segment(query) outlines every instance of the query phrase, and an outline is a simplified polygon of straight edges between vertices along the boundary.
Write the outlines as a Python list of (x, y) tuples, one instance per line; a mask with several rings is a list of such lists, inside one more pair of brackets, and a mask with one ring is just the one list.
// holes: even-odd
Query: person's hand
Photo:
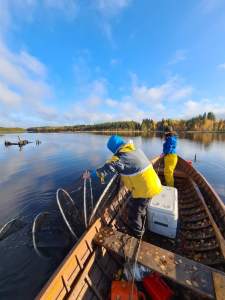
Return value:
[(90, 177), (90, 173), (84, 173), (82, 177), (82, 179), (89, 179)]
[(163, 152), (160, 156), (160, 158), (163, 158), (165, 155)]

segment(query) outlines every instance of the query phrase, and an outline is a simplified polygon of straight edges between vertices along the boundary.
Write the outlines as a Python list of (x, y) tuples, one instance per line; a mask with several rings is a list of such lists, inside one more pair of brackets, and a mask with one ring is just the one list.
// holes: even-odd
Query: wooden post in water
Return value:
[(21, 136), (18, 136), (20, 143), (23, 144), (23, 140), (22, 140)]
[(195, 154), (195, 161), (197, 161), (197, 154)]

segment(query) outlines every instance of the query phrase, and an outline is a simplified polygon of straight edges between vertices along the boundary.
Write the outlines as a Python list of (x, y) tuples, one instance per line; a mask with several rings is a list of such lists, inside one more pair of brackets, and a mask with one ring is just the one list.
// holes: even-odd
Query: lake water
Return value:
[[(35, 142), (37, 138), (43, 143), (39, 145), (31, 143), (21, 149), (17, 146), (5, 147), (4, 142), (7, 138), (10, 142), (17, 142), (19, 134), (6, 134), (0, 138), (0, 227), (13, 218), (18, 217), (27, 224), (28, 232), (25, 236), (20, 235), (19, 231), (0, 242), (0, 300), (30, 300), (34, 298), (63, 259), (65, 253), (55, 258), (44, 260), (39, 257), (31, 246), (29, 235), (35, 216), (46, 209), (53, 198), (57, 189), (66, 187), (77, 179), (87, 169), (94, 170), (112, 156), (106, 146), (110, 134), (90, 133), (21, 133), (22, 139)], [(225, 134), (197, 133), (180, 133), (178, 143), (177, 154), (187, 160), (193, 160), (197, 153), (197, 162), (193, 162), (193, 166), (206, 178), (225, 204)], [(121, 137), (125, 139), (132, 138), (136, 147), (142, 148), (149, 160), (162, 153), (163, 133), (120, 133)]]

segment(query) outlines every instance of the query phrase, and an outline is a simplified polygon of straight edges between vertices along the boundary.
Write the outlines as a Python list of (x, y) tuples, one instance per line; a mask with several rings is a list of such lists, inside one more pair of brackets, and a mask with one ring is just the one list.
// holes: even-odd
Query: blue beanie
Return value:
[(110, 137), (108, 141), (107, 146), (110, 151), (115, 154), (118, 149), (124, 144), (125, 144), (124, 140), (117, 135), (114, 135)]

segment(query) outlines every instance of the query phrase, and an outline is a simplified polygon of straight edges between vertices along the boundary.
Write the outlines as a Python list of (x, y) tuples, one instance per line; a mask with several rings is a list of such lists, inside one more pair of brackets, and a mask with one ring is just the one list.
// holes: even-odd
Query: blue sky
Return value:
[(143, 118), (152, 118), (159, 121), (163, 118), (186, 119), (208, 111), (214, 111), (217, 117), (225, 119), (225, 4), (223, 0), (160, 0), (45, 0), (0, 0), (0, 126), (20, 126), (26, 128), (30, 126), (89, 124), (122, 120), (133, 120), (141, 122)]

